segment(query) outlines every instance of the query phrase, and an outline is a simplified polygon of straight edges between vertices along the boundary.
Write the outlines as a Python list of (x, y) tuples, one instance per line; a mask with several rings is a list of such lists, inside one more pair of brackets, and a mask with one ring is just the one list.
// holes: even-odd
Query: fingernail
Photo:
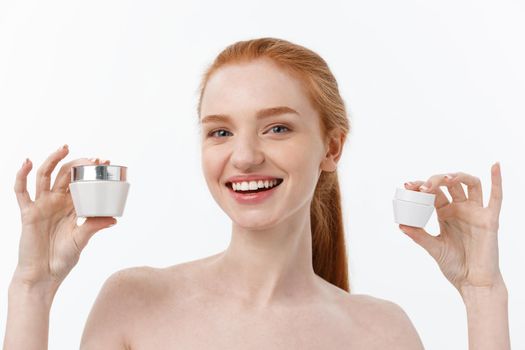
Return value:
[(26, 158), (23, 163), (22, 166), (22, 167), (26, 165), (28, 163), (29, 159), (27, 158)]
[(429, 190), (429, 188), (424, 185), (421, 185), (419, 188), (420, 190), (425, 192)]

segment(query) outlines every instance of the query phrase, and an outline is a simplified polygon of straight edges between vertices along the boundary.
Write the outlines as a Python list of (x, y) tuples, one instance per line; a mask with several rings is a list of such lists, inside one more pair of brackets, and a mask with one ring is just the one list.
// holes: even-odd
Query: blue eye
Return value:
[(219, 129), (217, 130), (211, 131), (208, 135), (208, 136), (212, 136), (216, 133), (220, 131), (222, 131), (229, 132), (223, 129)]
[[(289, 130), (287, 131), (291, 130), (287, 127), (283, 125), (278, 125), (274, 126), (270, 129), (273, 130), (276, 128), (283, 128)], [(278, 133), (280, 133), (279, 131)]]

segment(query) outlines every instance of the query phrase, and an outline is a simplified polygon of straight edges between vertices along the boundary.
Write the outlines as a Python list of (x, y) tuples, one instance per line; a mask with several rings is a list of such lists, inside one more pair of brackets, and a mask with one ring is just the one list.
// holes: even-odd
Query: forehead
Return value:
[(239, 63), (223, 66), (212, 75), (208, 81), (201, 102), (201, 116), (214, 113), (231, 114), (249, 112), (275, 106), (288, 106), (303, 114), (307, 114), (313, 110), (309, 101), (302, 81), (280, 68), (273, 62), (263, 59), (244, 63)]

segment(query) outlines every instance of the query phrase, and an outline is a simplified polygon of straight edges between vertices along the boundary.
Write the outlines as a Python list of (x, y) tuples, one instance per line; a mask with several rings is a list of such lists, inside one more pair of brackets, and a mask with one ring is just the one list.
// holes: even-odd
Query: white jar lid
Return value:
[(396, 188), (395, 199), (400, 200), (418, 203), (418, 204), (432, 206), (434, 205), (435, 198), (435, 194), (409, 190), (401, 188)]
[(102, 180), (113, 181), (126, 181), (127, 175), (127, 166), (111, 165), (81, 165), (79, 166), (75, 166), (71, 168), (71, 182), (82, 181), (98, 181)]

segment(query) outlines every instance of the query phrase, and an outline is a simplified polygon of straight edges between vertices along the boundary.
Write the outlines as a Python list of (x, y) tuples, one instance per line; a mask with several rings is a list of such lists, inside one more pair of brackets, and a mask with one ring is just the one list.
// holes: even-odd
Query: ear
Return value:
[(328, 136), (325, 146), (326, 151), (325, 156), (321, 163), (321, 170), (329, 172), (333, 172), (337, 169), (337, 164), (341, 156), (345, 140), (345, 135), (342, 131), (338, 129), (334, 129)]

